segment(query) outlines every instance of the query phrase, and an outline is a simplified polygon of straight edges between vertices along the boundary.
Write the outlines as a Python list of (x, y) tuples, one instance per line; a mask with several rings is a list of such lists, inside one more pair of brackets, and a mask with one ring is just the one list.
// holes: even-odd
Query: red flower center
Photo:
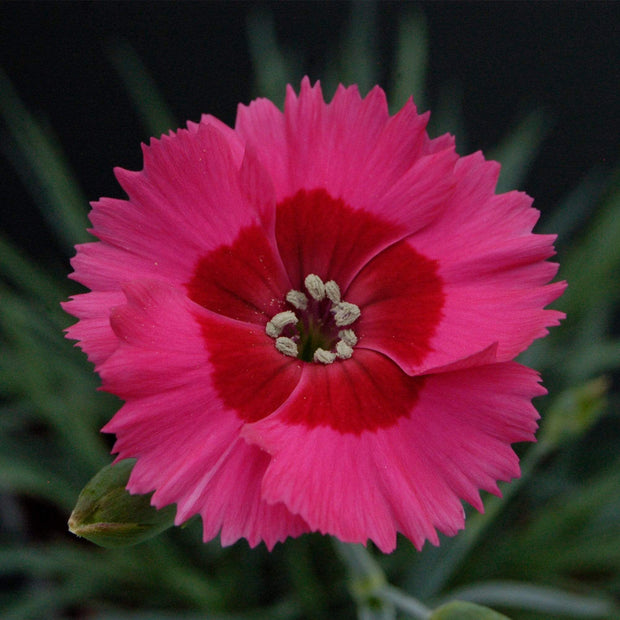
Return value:
[[(334, 402), (313, 406), (310, 414), (300, 405), (296, 413), (310, 426), (327, 424), (341, 431), (354, 433), (390, 425), (410, 411), (423, 379), (407, 376), (395, 362), (405, 354), (409, 363), (419, 364), (431, 349), (430, 341), (440, 320), (444, 297), (436, 263), (419, 254), (405, 240), (406, 234), (395, 225), (329, 196), (324, 190), (301, 191), (276, 206), (275, 244), (270, 232), (257, 225), (242, 229), (234, 243), (211, 252), (200, 260), (187, 287), (189, 297), (206, 308), (235, 321), (223, 323), (215, 318), (200, 317), (205, 345), (214, 368), (212, 378), (223, 402), (247, 422), (257, 421), (275, 411), (289, 398), (305, 367), (311, 374), (304, 380), (315, 386), (332, 380), (327, 376), (332, 372), (339, 394), (327, 386), (319, 391)], [(354, 419), (343, 413), (354, 409)]]

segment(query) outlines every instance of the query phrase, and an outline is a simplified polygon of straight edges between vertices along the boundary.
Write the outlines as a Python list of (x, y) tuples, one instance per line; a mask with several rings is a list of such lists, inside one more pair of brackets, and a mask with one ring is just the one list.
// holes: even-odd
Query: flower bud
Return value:
[(150, 495), (131, 495), (125, 488), (136, 460), (126, 459), (115, 464), (106, 466), (91, 479), (81, 492), (68, 522), (69, 530), (74, 534), (104, 547), (118, 547), (134, 545), (155, 536), (174, 524), (175, 506), (168, 506), (160, 510), (150, 505)]

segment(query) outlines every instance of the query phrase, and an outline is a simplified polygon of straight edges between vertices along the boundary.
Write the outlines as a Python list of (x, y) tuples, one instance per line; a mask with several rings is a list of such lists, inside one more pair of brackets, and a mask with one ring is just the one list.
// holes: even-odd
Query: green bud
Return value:
[(153, 537), (174, 524), (175, 506), (167, 506), (158, 510), (150, 504), (150, 495), (131, 495), (126, 489), (130, 473), (135, 463), (135, 459), (126, 459), (115, 464), (106, 466), (91, 479), (81, 492), (68, 522), (69, 530), (76, 535), (104, 547), (120, 547), (134, 545)]
[(574, 439), (587, 431), (600, 417), (606, 408), (606, 397), (609, 386), (608, 380), (604, 377), (600, 377), (574, 388), (568, 389), (561, 393), (545, 415), (545, 424), (541, 430), (540, 439), (548, 441), (552, 446), (558, 446), (565, 441)]

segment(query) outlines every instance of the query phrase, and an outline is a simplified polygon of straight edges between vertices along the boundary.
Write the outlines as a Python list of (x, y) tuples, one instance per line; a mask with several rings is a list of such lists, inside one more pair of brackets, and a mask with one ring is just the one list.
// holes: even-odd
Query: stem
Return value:
[(349, 589), (361, 610), (376, 606), (377, 601), (381, 602), (387, 609), (395, 607), (409, 614), (417, 620), (428, 620), (431, 616), (432, 611), (416, 599), (389, 584), (384, 572), (364, 546), (360, 545), (346, 544), (334, 539), (334, 548), (350, 572), (350, 582)]
[(399, 589), (389, 584), (387, 584), (375, 593), (375, 596), (388, 601), (401, 610), (410, 614), (415, 618), (421, 620), (429, 620), (433, 612), (429, 608), (413, 597), (404, 593)]

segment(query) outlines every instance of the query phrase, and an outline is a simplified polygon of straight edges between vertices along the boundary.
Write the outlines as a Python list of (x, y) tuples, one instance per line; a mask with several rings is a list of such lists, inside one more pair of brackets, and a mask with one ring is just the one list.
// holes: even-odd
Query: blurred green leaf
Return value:
[(605, 411), (607, 392), (609, 388), (609, 382), (604, 378), (600, 377), (583, 385), (573, 388), (569, 388), (559, 395), (545, 416), (542, 430), (539, 435), (539, 440), (548, 442), (556, 447), (567, 441), (576, 439), (590, 429)]
[(428, 36), (426, 23), (422, 14), (416, 12), (406, 14), (400, 19), (396, 47), (395, 67), (393, 75), (391, 94), (389, 98), (393, 113), (401, 109), (408, 99), (412, 96), (419, 111), (425, 111), (425, 85), (428, 60)]
[(298, 88), (297, 84), (301, 78), (298, 67), (299, 63), (292, 51), (282, 49), (277, 43), (274, 19), (271, 13), (264, 10), (256, 10), (247, 17), (247, 32), (250, 56), (252, 63), (254, 78), (253, 89), (255, 96), (267, 98), (282, 108), (284, 102), (285, 86), (291, 84)]
[(534, 161), (535, 156), (549, 128), (544, 115), (539, 110), (531, 113), (509, 133), (505, 137), (497, 147), (486, 154), (486, 158), (501, 162), (501, 171), (496, 190), (497, 194), (522, 187), (525, 177)]
[(466, 602), (458, 601), (453, 601), (435, 610), (428, 620), (509, 620), (507, 617), (492, 610), (482, 606)]
[(372, 556), (370, 552), (361, 545), (344, 543), (334, 538), (334, 548), (346, 567), (349, 575), (348, 588), (357, 605), (358, 613), (358, 618), (366, 620), (390, 620), (395, 618), (395, 607), (385, 594), (389, 587), (384, 573), (378, 562)]
[(60, 310), (59, 301), (67, 296), (69, 288), (58, 281), (40, 265), (39, 266), (0, 233), (0, 276), (9, 283), (26, 295), (41, 302), (46, 310), (58, 316), (61, 314), (66, 317)]
[(109, 43), (107, 47), (108, 55), (120, 76), (126, 88), (137, 111), (147, 136), (159, 137), (160, 135), (177, 128), (178, 124), (166, 103), (155, 82), (152, 78), (143, 62), (129, 43), (124, 40)]
[(448, 84), (443, 85), (440, 90), (437, 103), (433, 107), (429, 124), (429, 133), (431, 137), (436, 137), (448, 133), (452, 134), (455, 139), (457, 152), (463, 155), (469, 151), (467, 136), (467, 131), (463, 114), (463, 86), (456, 80)]
[(378, 83), (378, 74), (380, 66), (377, 55), (376, 44), (376, 3), (372, 1), (354, 0), (351, 4), (350, 14), (345, 31), (341, 36), (339, 53), (332, 58), (326, 71), (324, 80), (325, 92), (329, 94), (333, 93), (339, 83), (346, 85), (356, 84), (363, 97), (370, 89)]
[(603, 372), (614, 371), (620, 367), (620, 340), (600, 337), (583, 344), (585, 345), (574, 349), (575, 355), (570, 358), (566, 361), (566, 366), (570, 376), (577, 380), (581, 380)]
[(617, 492), (620, 487), (620, 461), (616, 458), (605, 471), (565, 488), (563, 492), (556, 492), (551, 500), (536, 505), (526, 520), (503, 532), (501, 546), (487, 540), (468, 561), (467, 569), (471, 579), (496, 579), (498, 574), (521, 581), (545, 583), (549, 585), (568, 585), (579, 582), (582, 588), (590, 586), (592, 590), (615, 584), (620, 587), (618, 571), (620, 564), (620, 499)]
[[(93, 545), (55, 543), (12, 546), (6, 545), (0, 549), (0, 574), (5, 576), (25, 574), (61, 590), (61, 598), (71, 594), (71, 603), (84, 605), (87, 609), (101, 601), (134, 603), (144, 598), (146, 605), (172, 605), (179, 609), (199, 608), (216, 610), (221, 608), (221, 597), (208, 576), (189, 562), (187, 556), (179, 558), (175, 549), (168, 540), (156, 539), (139, 546), (124, 549), (104, 550)], [(40, 611), (31, 615), (19, 615), (30, 606), (23, 600), (31, 597), (19, 597), (18, 602), (10, 607), (2, 607), (2, 617), (28, 618), (49, 618), (44, 607), (45, 595), (41, 599), (35, 598), (32, 602)]]
[(282, 620), (292, 618), (300, 618), (299, 609), (295, 602), (285, 599), (274, 605), (251, 610), (247, 612), (215, 613), (210, 612), (206, 617), (204, 613), (184, 613), (180, 617), (178, 612), (167, 612), (155, 609), (143, 611), (130, 612), (126, 611), (106, 612), (95, 613), (90, 616), (90, 620), (205, 620), (205, 617), (209, 620)]
[(539, 232), (547, 234), (556, 234), (558, 238), (556, 244), (560, 248), (569, 241), (571, 235), (582, 228), (593, 214), (596, 206), (610, 180), (608, 171), (600, 167), (596, 167), (585, 175), (574, 188), (569, 188), (566, 196), (552, 211), (545, 213), (545, 217), (537, 227)]
[(288, 541), (284, 550), (287, 562), (287, 573), (290, 579), (304, 616), (310, 620), (314, 618), (318, 619), (327, 617), (328, 611), (324, 587), (320, 582), (312, 564), (310, 541), (306, 536), (301, 538)]
[(55, 471), (46, 469), (40, 462), (19, 457), (7, 451), (7, 443), (4, 439), (0, 444), (2, 451), (0, 455), (0, 491), (16, 493), (26, 496), (41, 498), (52, 504), (69, 509), (75, 498), (75, 491), (69, 483), (61, 478)]
[(73, 174), (51, 129), (32, 115), (25, 107), (5, 73), (0, 68), (0, 112), (17, 149), (4, 152), (22, 178), (25, 186), (31, 192), (40, 209), (42, 216), (47, 219), (68, 253), (72, 253), (74, 244), (88, 240), (86, 211), (88, 203), (76, 179)]
[(569, 315), (582, 316), (590, 309), (598, 309), (605, 298), (617, 302), (620, 297), (620, 289), (616, 282), (616, 274), (620, 265), (620, 191), (616, 187), (616, 191), (603, 201), (582, 238), (563, 259), (561, 274), (569, 283), (568, 288), (558, 305)]
[(31, 305), (30, 301), (1, 286), (2, 303), (0, 309), (0, 332), (2, 336), (4, 350), (0, 360), (0, 380), (6, 395), (14, 399), (22, 399), (29, 402), (40, 423), (44, 421), (54, 430), (56, 439), (64, 439), (63, 447), (70, 450), (73, 458), (89, 467), (98, 468), (103, 464), (102, 459), (105, 451), (96, 430), (101, 418), (94, 403), (103, 402), (94, 392), (97, 382), (78, 352), (73, 350), (63, 338), (59, 325), (65, 322), (60, 311), (53, 314)]
[(526, 583), (512, 582), (500, 582), (496, 581), (470, 585), (451, 593), (452, 597), (481, 604), (501, 607), (535, 611), (541, 614), (551, 614), (564, 616), (590, 618), (607, 618), (613, 612), (613, 606), (610, 602), (599, 597), (580, 595), (557, 588)]

